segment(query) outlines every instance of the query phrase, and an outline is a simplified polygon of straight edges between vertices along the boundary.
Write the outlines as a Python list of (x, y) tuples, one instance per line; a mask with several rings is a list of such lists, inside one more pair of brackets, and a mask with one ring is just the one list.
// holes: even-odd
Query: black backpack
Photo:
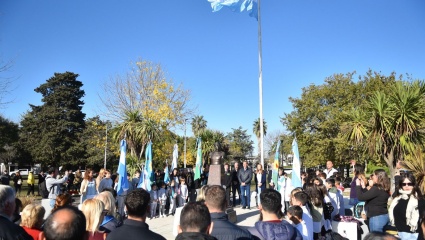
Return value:
[(47, 178), (51, 178), (50, 177), (46, 177), (45, 181), (43, 181), (40, 185), (40, 189), (41, 195), (43, 199), (47, 199), (51, 190), (51, 189), (53, 186), (49, 189), (47, 189), (47, 187), (46, 182)]
[(327, 220), (332, 220), (332, 219), (331, 215), (334, 210), (334, 208), (331, 202), (326, 202), (328, 203), (324, 203), (323, 208), (324, 219)]

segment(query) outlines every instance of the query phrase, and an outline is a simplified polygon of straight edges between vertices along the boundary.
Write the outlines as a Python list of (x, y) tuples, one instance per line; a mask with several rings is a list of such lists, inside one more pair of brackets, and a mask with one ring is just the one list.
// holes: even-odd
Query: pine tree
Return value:
[(25, 114), (21, 123), (22, 128), (21, 137), (26, 149), (31, 153), (33, 160), (37, 163), (42, 163), (46, 165), (58, 165), (78, 164), (83, 158), (86, 151), (82, 140), (81, 142), (81, 135), (85, 127), (84, 119), (85, 115), (82, 111), (82, 107), (84, 103), (81, 99), (86, 93), (82, 89), (83, 83), (77, 80), (78, 75), (71, 72), (57, 73), (45, 83), (36, 88), (35, 92), (42, 94), (42, 100), (43, 104), (40, 106), (30, 105), (31, 110)]

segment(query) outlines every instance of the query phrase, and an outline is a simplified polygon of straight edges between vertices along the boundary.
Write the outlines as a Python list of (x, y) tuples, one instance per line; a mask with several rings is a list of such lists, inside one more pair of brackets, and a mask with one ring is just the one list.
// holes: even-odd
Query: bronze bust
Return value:
[(221, 165), (223, 161), (224, 157), (224, 152), (220, 151), (221, 149), (221, 147), (219, 143), (217, 141), (215, 144), (215, 151), (211, 153), (210, 154), (210, 161), (211, 165)]

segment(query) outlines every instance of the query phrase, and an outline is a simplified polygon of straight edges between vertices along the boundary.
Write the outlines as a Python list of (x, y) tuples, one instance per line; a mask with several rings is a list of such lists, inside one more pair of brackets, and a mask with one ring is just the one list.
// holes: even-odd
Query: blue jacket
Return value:
[(213, 223), (213, 229), (211, 233), (211, 236), (213, 236), (219, 240), (249, 240), (253, 239), (252, 235), (246, 230), (241, 228), (228, 220), (228, 217), (226, 213), (222, 212), (218, 213), (211, 213), (211, 220)]
[(249, 228), (250, 233), (259, 239), (264, 240), (303, 240), (301, 233), (294, 227), (289, 223), (284, 220), (277, 222), (259, 221), (255, 223), (255, 227)]

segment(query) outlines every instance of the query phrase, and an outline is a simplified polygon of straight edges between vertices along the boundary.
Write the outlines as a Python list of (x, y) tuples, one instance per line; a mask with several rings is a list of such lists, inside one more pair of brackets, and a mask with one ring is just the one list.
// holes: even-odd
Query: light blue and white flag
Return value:
[(203, 164), (202, 159), (202, 141), (200, 137), (198, 137), (197, 142), (197, 151), (196, 164), (194, 174), (194, 180), (200, 179), (201, 177)]
[(294, 188), (298, 187), (302, 187), (302, 184), (300, 174), (301, 169), (300, 162), (300, 158), (299, 154), (297, 141), (295, 137), (292, 144), (293, 159), (292, 180), (292, 184)]
[(171, 180), (170, 178), (169, 169), (168, 163), (167, 163), (165, 168), (164, 171), (164, 183), (168, 184)]
[(177, 169), (178, 163), (178, 146), (176, 143), (173, 148), (173, 158), (171, 168), (172, 172), (176, 167)]
[(126, 155), (127, 145), (125, 139), (121, 140), (120, 149), (120, 156), (118, 169), (119, 179), (118, 178), (117, 193), (119, 195), (123, 193), (123, 192), (129, 189), (129, 183), (127, 178), (126, 161)]
[(211, 4), (213, 11), (214, 12), (218, 11), (224, 7), (226, 7), (232, 10), (232, 11), (236, 11), (240, 12), (247, 11), (251, 17), (255, 17), (258, 21), (258, 1), (256, 0), (208, 0)]
[(146, 191), (150, 191), (151, 189), (151, 185), (153, 181), (153, 177), (152, 160), (152, 143), (153, 142), (149, 141), (146, 147), (145, 154), (145, 160), (146, 158), (144, 169), (142, 172), (142, 177), (141, 175), (138, 187), (141, 188), (145, 189)]
[(141, 188), (146, 190), (147, 189), (145, 183), (146, 183), (145, 178), (145, 170), (144, 172), (145, 166), (143, 165), (141, 170), (141, 174), (139, 179), (139, 183), (137, 184), (137, 188)]

